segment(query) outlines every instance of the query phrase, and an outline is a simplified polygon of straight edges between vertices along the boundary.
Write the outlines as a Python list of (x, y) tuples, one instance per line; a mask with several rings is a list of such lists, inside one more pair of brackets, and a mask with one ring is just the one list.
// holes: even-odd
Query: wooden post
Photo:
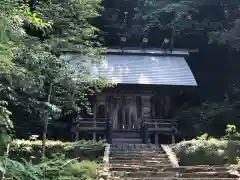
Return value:
[(107, 134), (106, 132), (107, 136), (107, 142), (108, 144), (112, 144), (112, 127), (113, 129), (112, 125), (112, 122), (113, 121), (109, 120), (107, 122), (107, 129), (106, 127)]
[[(96, 128), (96, 122), (97, 108), (97, 104), (96, 99), (93, 103), (93, 127)], [(96, 141), (96, 132), (93, 132), (93, 141)]]
[(172, 123), (172, 144), (175, 144), (175, 139), (176, 129), (174, 125)]
[(176, 135), (172, 134), (172, 144), (175, 144), (175, 136)]
[(150, 105), (151, 107), (150, 103), (151, 105), (150, 100), (150, 96), (142, 96), (142, 104), (140, 105), (142, 105), (141, 109), (142, 107), (142, 112), (141, 116), (144, 117), (145, 117), (149, 118), (150, 114)]
[(154, 96), (151, 96), (150, 99), (151, 104), (150, 105), (150, 113), (151, 111), (150, 115), (151, 117), (155, 117), (155, 109)]
[(155, 144), (158, 145), (158, 134), (156, 133), (154, 133), (155, 137), (154, 140), (155, 138)]
[(75, 137), (75, 141), (79, 141), (79, 134), (78, 130), (76, 130)]
[(96, 132), (93, 132), (93, 138), (92, 136), (93, 141), (96, 141)]
[(144, 120), (143, 125), (143, 142), (144, 144), (148, 144), (148, 124), (146, 120)]

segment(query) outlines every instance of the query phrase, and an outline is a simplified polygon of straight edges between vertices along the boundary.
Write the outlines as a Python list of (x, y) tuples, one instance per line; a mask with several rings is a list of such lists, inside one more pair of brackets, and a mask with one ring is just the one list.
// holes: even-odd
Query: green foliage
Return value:
[[(213, 133), (213, 135), (221, 135), (224, 133), (225, 127), (228, 123), (233, 123), (231, 118), (234, 114), (232, 113), (234, 108), (234, 104), (230, 104), (228, 100), (226, 99), (225, 101), (221, 102), (207, 102), (203, 103), (199, 106), (191, 107), (187, 106), (183, 106), (178, 115), (176, 118), (178, 119), (179, 123), (179, 128), (181, 132), (187, 132), (190, 137), (193, 137), (198, 135), (202, 133), (202, 132)], [(218, 125), (218, 129), (215, 129), (215, 124), (217, 127)], [(214, 128), (214, 129), (211, 129), (211, 127)]]
[(17, 161), (12, 160), (8, 158), (4, 159), (3, 161), (6, 168), (5, 170), (6, 172), (4, 176), (7, 179), (12, 178), (10, 179), (19, 180), (40, 180), (43, 176), (43, 172), (40, 168), (39, 166), (33, 165), (23, 160), (22, 159), (22, 163), (21, 163)]
[(43, 163), (35, 165), (33, 165), (30, 163), (23, 160), (20, 161), (22, 162), (12, 160), (7, 158), (8, 159), (1, 159), (0, 163), (1, 162), (5, 162), (1, 164), (2, 167), (6, 167), (6, 169), (1, 168), (1, 172), (5, 172), (4, 178), (6, 179), (21, 180), (39, 180), (44, 178), (46, 180), (85, 180), (96, 179), (96, 172), (100, 167), (100, 165), (93, 161), (80, 161), (72, 159), (73, 160), (61, 159), (57, 159), (49, 160)]
[[(47, 124), (52, 122), (63, 115), (74, 113), (78, 113), (86, 109), (90, 111), (90, 104), (87, 97), (92, 95), (95, 91), (99, 91), (103, 87), (105, 87), (105, 83), (101, 80), (93, 81), (89, 78), (90, 74), (81, 64), (96, 61), (102, 50), (100, 45), (95, 39), (95, 35), (98, 30), (87, 21), (92, 18), (98, 16), (96, 9), (99, 5), (99, 1), (76, 0), (68, 1), (53, 1), (49, 2), (41, 1), (37, 6), (34, 12), (30, 12), (28, 4), (19, 5), (17, 0), (12, 1), (6, 0), (4, 3), (6, 13), (0, 13), (0, 19), (5, 23), (0, 23), (0, 74), (1, 96), (7, 101), (15, 119), (12, 120), (15, 122), (20, 121), (21, 117), (17, 114), (12, 109), (22, 112), (20, 115), (25, 113), (26, 122), (35, 120), (42, 121), (46, 126), (43, 134), (47, 134)], [(63, 50), (66, 51), (78, 50), (81, 57), (77, 69), (73, 69), (71, 63), (59, 57)], [(88, 61), (82, 56), (89, 56)]]
[[(104, 150), (105, 145), (104, 142), (84, 141), (74, 142), (70, 142), (52, 141), (48, 140), (47, 142), (46, 140), (46, 157), (49, 158), (53, 158), (60, 153), (65, 156), (70, 158), (74, 158), (78, 157), (81, 159), (85, 159), (94, 160), (99, 159), (102, 157)], [(14, 140), (11, 144), (9, 154), (11, 158), (19, 160), (23, 158), (34, 163), (38, 163), (41, 157), (42, 147), (42, 141), (38, 140), (30, 141), (32, 140)]]
[[(11, 131), (13, 129), (13, 125), (11, 119), (10, 120), (11, 113), (7, 108), (6, 106), (9, 104), (5, 101), (0, 101), (0, 124), (1, 128), (5, 128), (6, 130)], [(2, 129), (1, 132), (3, 131)]]
[(232, 28), (227, 28), (221, 31), (212, 32), (211, 35), (211, 37), (209, 41), (212, 43), (213, 42), (218, 42), (220, 44), (226, 44), (232, 46), (234, 48), (239, 50), (240, 49), (240, 45), (239, 36), (240, 36), (239, 32), (239, 28), (240, 20), (238, 19), (236, 19), (234, 23), (231, 23), (234, 25), (230, 27)]
[(64, 0), (60, 3), (56, 0), (52, 0), (50, 6), (42, 7), (41, 11), (44, 15), (48, 17), (49, 20), (53, 20), (53, 33), (51, 34), (52, 38), (47, 41), (51, 47), (52, 51), (58, 53), (62, 50), (67, 51), (77, 51), (83, 55), (87, 55), (89, 57), (95, 57), (100, 55), (98, 54), (102, 51), (99, 45), (100, 45), (95, 39), (95, 35), (97, 31), (97, 28), (88, 23), (89, 20), (98, 16), (97, 9), (100, 5), (100, 0), (87, 1), (89, 0), (72, 0), (70, 1)]
[(222, 140), (212, 138), (208, 140), (195, 139), (188, 141), (184, 141), (177, 144), (173, 147), (173, 150), (176, 154), (179, 160), (179, 164), (182, 165), (217, 165), (232, 164), (236, 164), (237, 162), (237, 157), (240, 155), (238, 151), (239, 144), (238, 142)]
[(96, 172), (100, 165), (93, 161), (87, 161), (89, 160), (83, 161), (79, 161), (76, 159), (72, 159), (68, 160), (63, 158), (64, 159), (56, 159), (50, 160), (40, 164), (39, 165), (44, 171), (44, 176), (45, 176), (47, 180), (77, 180), (81, 179), (84, 180), (91, 179), (95, 179), (96, 177)]
[(41, 13), (37, 12), (32, 12), (30, 11), (30, 7), (27, 6), (26, 8), (25, 6), (24, 15), (30, 24), (34, 26), (36, 28), (45, 29), (43, 28), (47, 29), (51, 28), (52, 24), (52, 21), (48, 22), (44, 22), (41, 17), (40, 19), (39, 16), (44, 16)]
[(5, 146), (9, 141), (10, 140), (10, 136), (9, 136), (13, 129), (13, 124), (11, 118), (10, 120), (11, 112), (7, 109), (6, 105), (7, 107), (7, 102), (3, 101), (0, 101), (0, 144), (1, 146)]
[[(72, 159), (68, 159), (60, 150), (58, 154), (54, 154), (57, 156), (52, 156), (51, 158), (46, 160), (42, 163), (33, 165), (31, 161), (27, 162), (26, 160), (22, 159), (18, 161), (13, 160), (8, 158), (2, 158), (0, 162), (1, 162), (0, 170), (3, 172), (6, 179), (10, 178), (15, 180), (37, 180), (41, 179), (50, 180), (77, 180), (81, 179), (83, 180), (92, 179), (96, 179), (96, 172), (99, 167), (100, 169), (100, 165), (94, 161), (85, 160), (83, 161), (79, 161), (80, 157)], [(58, 145), (62, 143), (56, 142)], [(91, 152), (93, 156), (95, 152)]]
[(237, 131), (236, 126), (234, 125), (227, 125), (225, 132), (225, 134), (222, 138), (222, 139), (229, 140), (239, 140), (240, 138), (240, 133), (238, 132)]
[(0, 173), (4, 173), (3, 174), (6, 179), (10, 178), (14, 180), (37, 180), (41, 179), (50, 180), (63, 180), (96, 179), (96, 172), (100, 165), (96, 162), (102, 160), (98, 159), (103, 156), (105, 143), (101, 142), (86, 141), (74, 142), (48, 141), (46, 142), (47, 152), (47, 157), (44, 162), (39, 163), (41, 155), (41, 149), (42, 141), (34, 140), (29, 141), (25, 140), (14, 140), (11, 145), (9, 153), (5, 155), (0, 157)]
[(188, 11), (193, 9), (196, 5), (196, 1), (194, 0), (165, 0), (161, 1), (153, 0), (140, 0), (137, 7), (136, 8), (136, 13), (133, 19), (137, 22), (142, 22), (145, 30), (147, 30), (150, 28), (157, 27), (161, 29), (164, 28), (172, 28), (173, 24), (173, 22), (175, 23), (178, 21), (182, 20), (182, 16), (188, 14)]
[(238, 141), (234, 141), (240, 138), (240, 134), (236, 131), (236, 127), (233, 125), (227, 125), (226, 130), (226, 134), (222, 138), (218, 139), (211, 137), (206, 133), (205, 133), (198, 137), (189, 141), (183, 141), (173, 146), (173, 150), (176, 154), (179, 160), (180, 165), (216, 165), (233, 164), (237, 164), (239, 159), (240, 154), (239, 149), (240, 145)]
[(60, 172), (61, 177), (70, 177), (74, 179), (74, 177), (82, 177), (82, 179), (88, 179), (88, 178), (92, 179), (96, 179), (96, 172), (100, 167), (100, 165), (94, 162), (88, 161), (83, 161), (79, 162), (70, 163), (67, 165), (65, 165), (61, 173)]
[(18, 44), (19, 45), (20, 41), (25, 34), (21, 27), (22, 23), (20, 14), (21, 12), (17, 9), (18, 5), (16, 0), (10, 1), (12, 0), (5, 0), (2, 2), (1, 0), (0, 5), (2, 7), (4, 7), (4, 10), (1, 10), (0, 15), (0, 74), (12, 72), (12, 69), (15, 69), (14, 63), (12, 61), (13, 56), (17, 49)]

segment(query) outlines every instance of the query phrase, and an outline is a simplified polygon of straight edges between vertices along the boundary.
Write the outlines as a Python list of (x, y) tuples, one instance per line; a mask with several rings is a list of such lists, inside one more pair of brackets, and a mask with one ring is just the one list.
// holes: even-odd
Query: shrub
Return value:
[(237, 131), (237, 130), (235, 125), (227, 125), (225, 132), (225, 134), (222, 138), (222, 139), (229, 140), (240, 140), (240, 133), (238, 132)]
[[(39, 180), (43, 178), (43, 172), (41, 168), (37, 165), (32, 165), (31, 163), (27, 162), (24, 160), (22, 160), (22, 162), (15, 161), (3, 156), (0, 157), (1, 167), (1, 172), (0, 177), (3, 176), (1, 179), (26, 180)], [(4, 177), (3, 175), (4, 173)]]
[(184, 141), (179, 143), (174, 146), (173, 145), (173, 150), (176, 154), (179, 160), (179, 164), (182, 165), (217, 165), (232, 164), (236, 164), (240, 155), (239, 149), (240, 145), (240, 143), (236, 141), (226, 140), (222, 140), (211, 138), (207, 140), (205, 139), (195, 139), (188, 141)]
[(96, 179), (96, 172), (99, 167), (100, 169), (100, 165), (95, 162), (91, 161), (81, 161), (83, 162), (78, 162), (72, 163), (65, 168), (64, 169), (64, 174), (70, 176), (70, 175), (75, 176), (83, 176), (91, 178)]
[(232, 164), (236, 164), (239, 162), (240, 152), (240, 142), (235, 140), (240, 140), (240, 133), (237, 133), (236, 126), (232, 125), (227, 125), (226, 127), (225, 134), (222, 138), (218, 139), (211, 137), (209, 137), (207, 133), (205, 133), (198, 137), (192, 140), (188, 141), (184, 141), (172, 146), (173, 151), (175, 152), (179, 160), (179, 165), (217, 165)]
[[(105, 146), (104, 142), (84, 141), (73, 142), (51, 141), (47, 141), (46, 144), (46, 157), (50, 159), (54, 158), (57, 154), (61, 154), (64, 155), (69, 158), (79, 157), (83, 160), (84, 159), (94, 160), (99, 159), (103, 156), (104, 150), (104, 146)], [(11, 145), (10, 150), (10, 157), (17, 160), (23, 158), (30, 162), (30, 160), (34, 163), (38, 163), (41, 157), (42, 141), (38, 140), (31, 141), (29, 140), (14, 140)]]
[(79, 162), (77, 159), (69, 160), (63, 158), (50, 160), (43, 163), (37, 165), (33, 165), (30, 163), (23, 160), (21, 162), (12, 160), (7, 158), (1, 157), (0, 162), (6, 162), (7, 166), (3, 165), (2, 167), (5, 167), (4, 172), (6, 169), (6, 175), (5, 173), (4, 178), (8, 179), (27, 180), (38, 180), (42, 179), (49, 180), (85, 180), (96, 179), (96, 172), (100, 165), (95, 162), (91, 161), (83, 161)]
[(48, 180), (83, 180), (96, 179), (96, 172), (97, 170), (100, 166), (101, 165), (93, 161), (82, 161), (80, 162), (76, 159), (69, 160), (63, 159), (54, 159), (40, 164), (42, 170), (43, 168), (45, 176)]

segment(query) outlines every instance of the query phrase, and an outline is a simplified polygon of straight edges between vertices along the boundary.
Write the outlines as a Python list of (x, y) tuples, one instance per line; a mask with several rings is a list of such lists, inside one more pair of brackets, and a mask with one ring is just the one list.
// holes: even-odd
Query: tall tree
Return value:
[[(64, 0), (62, 1), (40, 2), (35, 9), (30, 9), (29, 4), (24, 4), (17, 18), (20, 23), (19, 28), (19, 32), (16, 34), (17, 38), (21, 37), (21, 43), (14, 43), (17, 50), (11, 52), (12, 56), (6, 56), (9, 62), (16, 68), (14, 71), (1, 71), (2, 74), (0, 80), (2, 86), (1, 93), (1, 98), (9, 103), (10, 110), (12, 110), (15, 125), (23, 124), (21, 114), (25, 114), (25, 118), (30, 125), (35, 123), (41, 119), (44, 123), (44, 127), (43, 136), (46, 140), (48, 123), (52, 120), (56, 118), (55, 114), (62, 115), (74, 111), (78, 113), (83, 109), (89, 108), (89, 103), (87, 97), (102, 87), (104, 83), (100, 81), (93, 81), (89, 78), (90, 74), (83, 64), (101, 59), (100, 56), (102, 49), (95, 37), (97, 29), (87, 22), (92, 18), (98, 16), (96, 10), (99, 5), (99, 1), (75, 0), (70, 1)], [(63, 51), (78, 51), (80, 57), (80, 62), (77, 62), (79, 68), (73, 68), (73, 64), (59, 57)], [(15, 30), (13, 26), (12, 16), (8, 16), (9, 27), (11, 31)], [(19, 8), (17, 1), (8, 1), (13, 2), (11, 9)], [(13, 41), (8, 38), (8, 42), (11, 46)], [(6, 70), (7, 65), (0, 66)], [(1, 18), (5, 18), (2, 13)], [(18, 72), (22, 72), (20, 76)], [(4, 33), (9, 32), (5, 30)]]

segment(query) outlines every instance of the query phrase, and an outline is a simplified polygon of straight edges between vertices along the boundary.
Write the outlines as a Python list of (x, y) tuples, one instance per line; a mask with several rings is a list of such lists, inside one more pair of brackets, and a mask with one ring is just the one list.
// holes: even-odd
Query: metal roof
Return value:
[(106, 55), (105, 61), (101, 64), (97, 64), (93, 65), (93, 73), (99, 76), (104, 77), (112, 83), (123, 84), (143, 84), (166, 85), (176, 85), (193, 86), (197, 86), (196, 81), (187, 63), (183, 57), (165, 56), (154, 56), (132, 55)]
[(66, 54), (61, 57), (66, 60), (70, 60), (71, 64), (74, 69), (79, 69), (78, 63), (82, 64), (84, 63), (86, 68), (94, 75), (106, 78), (110, 83), (123, 84), (142, 84), (165, 85), (172, 85), (193, 86), (197, 86), (197, 83), (187, 63), (183, 57), (176, 56), (162, 56), (140, 55), (134, 55), (130, 54), (126, 55), (118, 55), (106, 54), (105, 59), (102, 63), (94, 64), (85, 63), (83, 62), (87, 62), (86, 57), (85, 58), (80, 55)]
[(160, 56), (158, 55), (169, 56), (184, 56), (189, 55), (189, 51), (185, 50), (181, 50), (175, 49), (171, 52), (169, 51), (165, 51), (161, 49), (125, 49), (127, 48), (121, 49), (113, 49), (109, 48), (105, 50), (106, 53), (111, 54), (125, 54), (146, 55), (153, 55)]

